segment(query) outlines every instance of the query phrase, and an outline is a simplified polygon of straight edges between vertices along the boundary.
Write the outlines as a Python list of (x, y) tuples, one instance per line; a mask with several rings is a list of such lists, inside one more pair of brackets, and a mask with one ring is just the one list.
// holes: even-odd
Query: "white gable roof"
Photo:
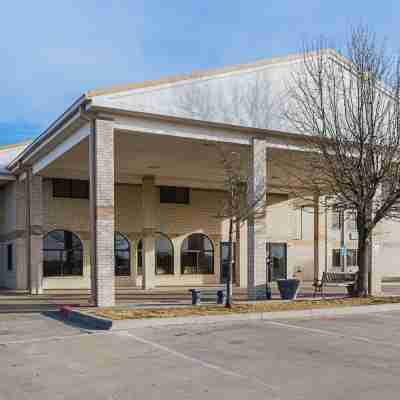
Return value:
[(107, 90), (97, 90), (87, 93), (94, 105), (101, 105), (120, 109), (168, 115), (268, 129), (292, 132), (294, 131), (283, 117), (287, 89), (291, 79), (292, 73), (299, 69), (304, 55), (293, 55), (287, 57), (265, 60), (250, 64), (228, 67), (219, 70), (200, 72), (189, 75), (169, 78), (118, 87)]

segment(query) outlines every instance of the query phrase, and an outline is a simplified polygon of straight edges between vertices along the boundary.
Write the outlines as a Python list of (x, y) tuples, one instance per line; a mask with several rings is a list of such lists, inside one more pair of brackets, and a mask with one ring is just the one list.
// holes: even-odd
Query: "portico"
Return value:
[[(256, 129), (244, 129), (226, 124), (210, 123), (186, 119), (84, 106), (80, 106), (73, 123), (46, 141), (40, 142), (15, 165), (15, 171), (23, 171), (28, 162), (30, 168), (19, 176), (19, 183), (26, 185), (29, 215), (37, 220), (26, 224), (31, 228), (31, 237), (38, 242), (27, 247), (27, 258), (33, 260), (30, 266), (31, 293), (39, 293), (48, 288), (82, 288), (91, 287), (96, 303), (100, 305), (113, 305), (115, 296), (115, 286), (140, 286), (146, 289), (161, 285), (187, 285), (218, 284), (220, 280), (220, 243), (227, 239), (226, 223), (216, 217), (224, 199), (223, 172), (217, 146), (239, 153), (242, 161), (250, 164), (255, 188), (260, 180), (268, 181), (267, 155), (272, 156), (274, 149), (301, 150), (301, 140)], [(248, 288), (250, 296), (255, 296), (255, 287), (265, 284), (265, 269), (267, 226), (266, 221), (257, 221), (242, 228), (237, 261), (236, 285)], [(82, 243), (82, 274), (70, 276), (43, 276), (41, 241), (46, 240), (46, 235), (57, 230), (72, 232)], [(90, 192), (89, 198), (61, 198), (54, 191), (54, 183), (58, 181), (76, 180), (89, 182)], [(129, 275), (119, 276), (115, 273), (115, 235), (116, 231), (129, 241)], [(190, 202), (186, 204), (160, 203), (160, 187), (187, 188), (190, 192)], [(163, 256), (156, 252), (160, 235), (172, 244), (172, 270), (162, 273), (156, 269)], [(196, 240), (189, 238), (194, 234), (204, 235), (201, 246), (205, 247), (193, 262), (195, 251), (186, 247)], [(279, 194), (279, 179), (276, 175), (267, 186)], [(34, 190), (36, 182), (40, 182), (42, 190)], [(49, 259), (45, 249), (44, 264)], [(190, 265), (196, 261), (202, 265)]]
[[(218, 71), (89, 92), (80, 97), (33, 142), (10, 149), (0, 149), (0, 196), (4, 212), (0, 227), (0, 287), (25, 290), (37, 295), (51, 289), (91, 289), (95, 303), (102, 306), (114, 304), (116, 291), (120, 288), (139, 287), (145, 289), (182, 286), (220, 285), (223, 281), (228, 233), (228, 222), (218, 217), (226, 195), (220, 149), (238, 154), (249, 175), (250, 192), (254, 194), (261, 183), (266, 186), (266, 218), (247, 221), (235, 235), (235, 285), (246, 289), (251, 300), (265, 292), (267, 254), (273, 258), (273, 278), (284, 278), (300, 272), (304, 279), (311, 281), (319, 277), (323, 271), (357, 267), (356, 240), (353, 229), (348, 222), (337, 223), (334, 213), (328, 212), (316, 202), (302, 202), (292, 196), (292, 178), (284, 174), (282, 167), (288, 159), (301, 159), (308, 147), (304, 136), (292, 131), (279, 120), (283, 79), (301, 62), (301, 57), (289, 57)], [(261, 78), (269, 84), (268, 96), (277, 97), (268, 111), (268, 119), (261, 130), (257, 121), (266, 110), (262, 107), (249, 110), (247, 105), (239, 106), (235, 97), (244, 88), (250, 91)], [(390, 226), (391, 231), (383, 236), (379, 247), (390, 275), (397, 275), (394, 254), (397, 245), (395, 228)], [(338, 257), (343, 246), (349, 249), (348, 255)]]

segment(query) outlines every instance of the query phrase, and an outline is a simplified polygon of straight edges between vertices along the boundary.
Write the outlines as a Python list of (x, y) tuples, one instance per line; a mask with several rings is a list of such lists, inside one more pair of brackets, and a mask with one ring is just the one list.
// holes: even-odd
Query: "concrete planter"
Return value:
[(296, 299), (298, 291), (300, 287), (300, 282), (302, 282), (298, 279), (278, 279), (277, 282), (278, 287), (281, 297), (281, 299), (286, 300), (292, 300)]

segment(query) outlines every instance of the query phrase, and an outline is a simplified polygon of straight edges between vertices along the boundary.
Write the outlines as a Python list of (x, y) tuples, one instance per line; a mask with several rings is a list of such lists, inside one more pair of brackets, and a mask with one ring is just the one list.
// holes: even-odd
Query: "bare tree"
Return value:
[(271, 95), (270, 82), (266, 72), (254, 72), (251, 78), (245, 79), (236, 78), (228, 83), (222, 83), (217, 79), (209, 83), (192, 83), (183, 89), (177, 99), (176, 106), (176, 110), (179, 114), (208, 121), (221, 122), (259, 128), (268, 128), (272, 117), (274, 106), (278, 100)]
[(328, 41), (320, 40), (305, 48), (301, 69), (293, 75), (293, 81), (289, 88), (289, 99), (286, 116), (297, 129), (305, 135), (310, 151), (286, 164), (286, 171), (298, 195), (309, 195), (313, 193), (328, 198), (328, 207), (338, 210), (350, 210), (356, 213), (356, 223), (358, 234), (358, 255), (359, 275), (356, 294), (365, 296), (368, 287), (369, 251), (374, 230), (378, 223), (386, 218), (399, 218), (400, 182), (400, 58), (391, 54), (386, 47), (367, 27), (361, 26), (352, 29), (348, 43), (344, 51), (327, 49)]
[[(277, 97), (273, 98), (271, 94), (269, 77), (264, 70), (252, 73), (251, 79), (236, 79), (227, 84), (220, 84), (218, 80), (210, 84), (191, 84), (181, 93), (177, 100), (177, 109), (180, 114), (208, 121), (222, 122), (252, 127), (265, 128), (269, 126), (273, 114), (274, 104), (278, 103)], [(229, 234), (228, 267), (226, 306), (231, 308), (232, 298), (231, 288), (232, 278), (232, 263), (234, 236), (236, 245), (236, 262), (239, 266), (240, 227), (247, 221), (265, 218), (266, 196), (266, 188), (264, 182), (251, 187), (251, 171), (246, 158), (238, 152), (233, 151), (227, 146), (217, 144), (217, 156), (220, 160), (223, 173), (224, 189), (226, 190), (227, 196), (217, 217), (229, 221)]]
[(247, 161), (242, 158), (240, 152), (230, 151), (222, 146), (217, 146), (218, 151), (224, 175), (224, 187), (227, 194), (217, 217), (229, 220), (229, 228), (228, 241), (229, 245), (228, 252), (228, 274), (226, 282), (227, 288), (226, 307), (230, 308), (232, 303), (231, 282), (232, 284), (232, 258), (233, 238), (234, 228), (238, 232), (242, 224), (248, 221), (254, 221), (261, 218), (265, 218), (267, 194), (265, 182), (258, 182), (254, 185), (252, 173)]

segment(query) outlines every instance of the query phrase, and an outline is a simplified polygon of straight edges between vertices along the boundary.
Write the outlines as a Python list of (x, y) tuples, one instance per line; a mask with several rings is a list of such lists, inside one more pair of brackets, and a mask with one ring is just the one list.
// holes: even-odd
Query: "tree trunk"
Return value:
[(232, 271), (232, 247), (233, 225), (233, 221), (231, 217), (229, 220), (229, 236), (228, 241), (229, 245), (228, 250), (228, 261), (227, 259), (228, 265), (228, 274), (226, 282), (226, 300), (225, 307), (227, 308), (231, 308), (232, 306), (232, 295), (231, 291)]
[(358, 279), (356, 287), (354, 294), (359, 297), (367, 296), (368, 292), (368, 275), (369, 269), (368, 246), (368, 239), (365, 231), (363, 229), (358, 232), (358, 264), (359, 268), (358, 275)]
[[(240, 227), (240, 222), (236, 220), (235, 225), (235, 251), (234, 255), (235, 273), (235, 279), (234, 283), (237, 284), (241, 284), (240, 269), (240, 264), (241, 266), (240, 259), (241, 255), (240, 257), (241, 252), (240, 247), (241, 240)], [(232, 282), (233, 280), (233, 274), (232, 276)]]

